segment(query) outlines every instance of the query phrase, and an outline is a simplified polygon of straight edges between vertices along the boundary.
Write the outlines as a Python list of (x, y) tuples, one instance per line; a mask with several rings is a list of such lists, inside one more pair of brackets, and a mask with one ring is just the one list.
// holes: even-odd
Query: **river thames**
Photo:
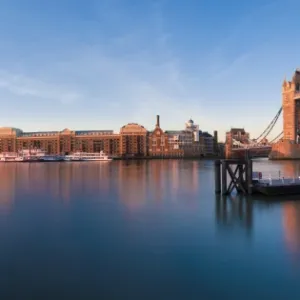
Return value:
[[(0, 169), (0, 299), (139, 299), (188, 299), (300, 299), (300, 204), (294, 196), (282, 197), (276, 201), (262, 201), (259, 195), (248, 198), (233, 196), (223, 199), (214, 194), (214, 161), (172, 160), (153, 160), (149, 161), (126, 161), (74, 163), (2, 163)], [(285, 176), (300, 176), (300, 164), (295, 162), (270, 162), (263, 159), (254, 161), (254, 169), (269, 173), (280, 173)]]

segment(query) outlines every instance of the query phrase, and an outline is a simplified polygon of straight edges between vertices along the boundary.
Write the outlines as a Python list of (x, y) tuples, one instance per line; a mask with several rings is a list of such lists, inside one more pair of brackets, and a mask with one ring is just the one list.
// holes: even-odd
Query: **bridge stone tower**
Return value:
[(282, 96), (283, 118), (283, 138), (286, 140), (291, 140), (297, 143), (299, 141), (300, 129), (300, 69), (297, 69), (294, 74), (292, 81), (288, 81), (284, 80), (282, 87)]

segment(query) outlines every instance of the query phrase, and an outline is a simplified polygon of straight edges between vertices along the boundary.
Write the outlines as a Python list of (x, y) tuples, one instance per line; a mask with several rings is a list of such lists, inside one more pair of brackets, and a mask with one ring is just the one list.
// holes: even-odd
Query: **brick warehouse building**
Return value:
[(114, 130), (90, 130), (74, 131), (67, 129), (60, 131), (26, 132), (16, 128), (4, 127), (0, 128), (0, 152), (17, 152), (23, 149), (41, 149), (52, 155), (57, 154), (66, 155), (76, 151), (87, 152), (99, 152), (102, 150), (109, 155), (117, 157), (164, 157), (205, 156), (205, 141), (202, 141), (201, 136), (199, 140), (194, 142), (193, 135), (196, 132), (189, 132), (187, 129), (179, 131), (164, 131), (160, 128), (159, 117), (157, 115), (157, 123), (154, 131), (148, 132), (146, 128), (136, 123), (130, 123), (121, 127), (119, 134), (112, 131)]
[(39, 148), (45, 150), (49, 154), (67, 154), (78, 151), (87, 152), (99, 152), (102, 150), (111, 155), (119, 156), (121, 152), (121, 139), (119, 134), (114, 134), (112, 130), (76, 131), (72, 131), (68, 129), (61, 131), (33, 132), (23, 132), (19, 129), (11, 128), (0, 128), (0, 152), (16, 152), (23, 149), (30, 149)]
[(152, 157), (183, 157), (184, 153), (183, 150), (173, 146), (169, 141), (169, 137), (168, 133), (163, 131), (160, 126), (160, 120), (159, 116), (157, 116), (157, 120), (155, 128), (149, 135), (149, 155)]
[(120, 152), (121, 156), (138, 157), (144, 157), (148, 155), (148, 145), (147, 141), (148, 137), (148, 132), (143, 126), (136, 123), (130, 123), (128, 124), (123, 126), (120, 130), (121, 147)]

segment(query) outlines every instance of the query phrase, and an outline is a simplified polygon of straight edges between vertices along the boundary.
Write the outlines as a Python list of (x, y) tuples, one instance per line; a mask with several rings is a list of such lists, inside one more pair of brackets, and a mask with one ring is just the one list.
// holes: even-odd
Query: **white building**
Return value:
[(174, 149), (183, 149), (186, 147), (187, 147), (193, 143), (193, 133), (185, 130), (177, 131), (171, 130), (173, 131), (166, 131), (166, 132), (168, 135), (168, 142), (170, 146)]
[(199, 142), (199, 125), (194, 124), (194, 121), (192, 119), (188, 120), (185, 124), (185, 130), (193, 133), (194, 139), (195, 142)]
[(184, 150), (184, 155), (189, 156), (198, 156), (215, 155), (215, 139), (212, 135), (207, 132), (203, 132), (199, 130), (199, 125), (196, 125), (192, 119), (189, 119), (185, 124), (185, 130), (177, 130), (165, 131), (168, 136), (168, 142), (172, 149), (180, 149)]

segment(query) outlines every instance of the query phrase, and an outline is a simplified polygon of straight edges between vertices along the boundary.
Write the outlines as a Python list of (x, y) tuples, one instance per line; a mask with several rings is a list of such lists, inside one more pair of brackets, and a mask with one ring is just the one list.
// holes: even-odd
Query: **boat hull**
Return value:
[(103, 161), (103, 162), (107, 161), (111, 161), (113, 159), (83, 159), (81, 160), (86, 162), (87, 161), (91, 162), (92, 161)]
[(265, 195), (267, 196), (286, 195), (295, 195), (300, 194), (300, 183), (296, 182), (298, 183), (293, 183), (282, 185), (259, 185), (261, 184), (254, 185), (254, 191)]

